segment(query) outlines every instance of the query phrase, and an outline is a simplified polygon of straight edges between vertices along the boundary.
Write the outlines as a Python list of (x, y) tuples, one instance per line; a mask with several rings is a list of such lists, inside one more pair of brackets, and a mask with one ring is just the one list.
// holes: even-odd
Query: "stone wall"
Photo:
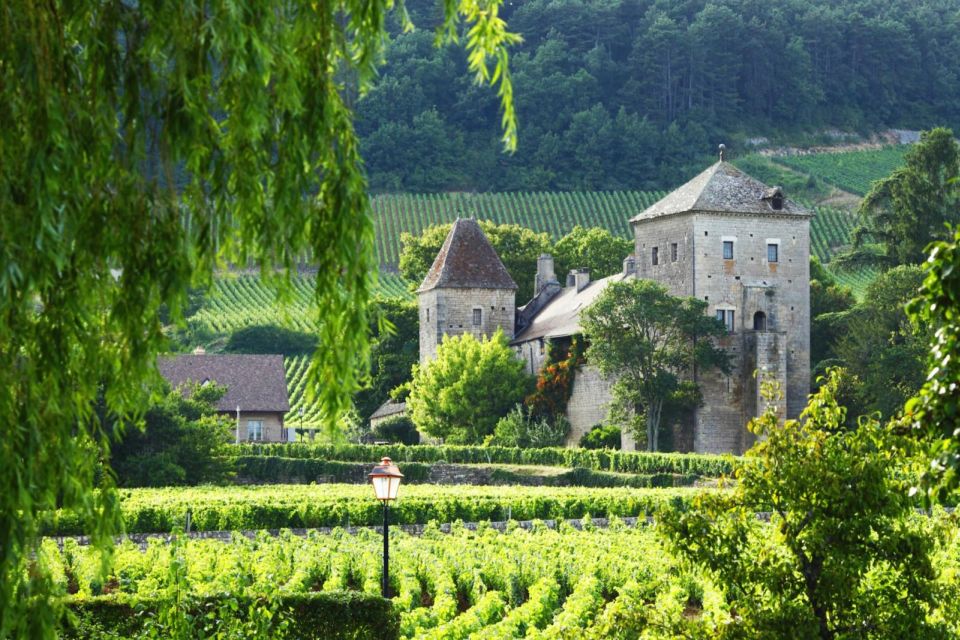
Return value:
[[(515, 307), (515, 294), (514, 290), (473, 288), (465, 289), (436, 288), (419, 294), (420, 336), (420, 362), (424, 363), (436, 357), (437, 347), (445, 336), (469, 333), (478, 338), (493, 335), (499, 327), (508, 339), (514, 335)], [(480, 325), (474, 324), (474, 310), (480, 310)]]
[(596, 424), (607, 424), (608, 405), (611, 399), (610, 383), (601, 376), (598, 369), (589, 365), (583, 367), (575, 373), (571, 396), (568, 403), (566, 414), (571, 425), (571, 429), (566, 440), (566, 446), (577, 446), (583, 435), (590, 431)]

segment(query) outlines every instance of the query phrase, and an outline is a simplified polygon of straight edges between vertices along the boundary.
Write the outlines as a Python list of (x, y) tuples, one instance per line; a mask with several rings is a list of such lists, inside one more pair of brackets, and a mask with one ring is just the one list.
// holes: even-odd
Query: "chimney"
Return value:
[(538, 296), (549, 283), (557, 283), (557, 279), (554, 270), (554, 260), (550, 254), (542, 254), (538, 257), (537, 264), (537, 270), (535, 278), (534, 297)]
[(625, 276), (636, 275), (636, 260), (632, 254), (626, 257), (623, 262), (623, 275)]
[(575, 287), (578, 293), (584, 289), (590, 283), (590, 270), (585, 268), (571, 270), (567, 278), (567, 287)]

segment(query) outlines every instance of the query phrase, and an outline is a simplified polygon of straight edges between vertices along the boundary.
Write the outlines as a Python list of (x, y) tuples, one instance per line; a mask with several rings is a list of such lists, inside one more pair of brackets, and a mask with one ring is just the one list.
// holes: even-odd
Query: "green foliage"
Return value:
[(494, 464), (555, 466), (627, 473), (654, 473), (691, 474), (714, 477), (730, 474), (740, 461), (728, 455), (660, 453), (613, 450), (602, 451), (562, 447), (538, 449), (503, 447), (405, 445), (341, 445), (284, 443), (280, 444), (242, 444), (230, 447), (240, 455), (254, 455), (364, 462), (376, 461), (386, 456), (397, 462), (442, 462), (465, 464), (483, 463)]
[(714, 344), (714, 340), (726, 334), (721, 322), (704, 314), (708, 303), (695, 298), (678, 298), (670, 295), (664, 286), (649, 280), (633, 279), (611, 283), (583, 313), (582, 326), (589, 343), (587, 357), (605, 376), (613, 378), (613, 410), (621, 422), (627, 422), (631, 415), (642, 414), (646, 425), (646, 445), (650, 451), (657, 451), (663, 409), (682, 400), (684, 405), (700, 401), (696, 385), (684, 379), (697, 367), (703, 370), (715, 367), (725, 371), (728, 366), (725, 352)]
[[(280, 456), (256, 456), (242, 455), (231, 459), (240, 481), (253, 484), (301, 484), (317, 482), (329, 482), (355, 484), (369, 484), (370, 480), (368, 475), (372, 467), (372, 463), (348, 462), (310, 458), (291, 458)], [(405, 463), (403, 471), (405, 483), (429, 482), (431, 468), (430, 464), (416, 463)]]
[(960, 388), (957, 383), (960, 378), (960, 230), (955, 230), (951, 242), (936, 242), (931, 245), (929, 258), (924, 267), (924, 277), (919, 297), (908, 306), (908, 313), (916, 326), (925, 327), (930, 333), (927, 360), (928, 375), (918, 393), (905, 404), (903, 424), (926, 443), (931, 461), (921, 480), (929, 497), (942, 500), (960, 485), (960, 435), (957, 431), (957, 417), (960, 412)]
[(591, 272), (591, 279), (599, 279), (620, 272), (624, 258), (633, 252), (633, 239), (616, 236), (606, 229), (595, 227), (588, 228), (576, 225), (554, 245), (552, 253), (555, 259), (555, 271), (560, 279), (573, 268), (589, 268)]
[(620, 449), (622, 445), (621, 429), (615, 425), (596, 425), (589, 431), (582, 436), (579, 445), (584, 448), (591, 449)]
[(575, 375), (585, 362), (586, 343), (581, 336), (573, 336), (569, 341), (561, 340), (551, 340), (548, 345), (547, 359), (537, 376), (535, 391), (525, 399), (525, 405), (530, 408), (531, 414), (553, 420), (565, 417), (568, 403), (572, 393)]
[(855, 247), (861, 247), (867, 239), (880, 245), (883, 253), (855, 252), (844, 258), (849, 264), (864, 261), (887, 267), (904, 264), (919, 264), (926, 257), (925, 248), (932, 240), (947, 239), (945, 224), (960, 223), (960, 146), (949, 129), (937, 128), (921, 133), (921, 140), (906, 153), (904, 165), (873, 185), (861, 203), (860, 212), (864, 224), (855, 232)]
[(492, 435), (485, 440), (485, 445), (504, 447), (530, 447), (537, 448), (562, 446), (570, 427), (569, 423), (562, 415), (555, 418), (536, 417), (522, 405), (517, 405), (505, 416), (498, 421)]
[[(218, 531), (349, 526), (375, 526), (382, 523), (382, 506), (375, 500), (369, 483), (358, 484), (266, 485), (122, 490), (121, 506), (125, 530), (129, 533), (165, 533), (183, 527), (188, 509), (192, 512), (192, 529), (196, 531)], [(400, 487), (400, 498), (391, 508), (391, 522), (397, 524), (425, 524), (431, 521), (450, 522), (461, 520), (468, 522), (570, 518), (643, 515), (671, 503), (685, 503), (693, 493), (686, 488), (637, 489), (633, 488), (523, 487), (412, 484)], [(62, 511), (43, 524), (44, 535), (82, 535), (86, 525), (73, 514)]]
[(230, 476), (230, 466), (223, 458), (226, 444), (232, 441), (230, 419), (217, 413), (216, 405), (227, 389), (215, 384), (199, 385), (195, 384), (172, 390), (166, 384), (159, 400), (150, 404), (144, 414), (142, 429), (129, 425), (117, 431), (117, 440), (111, 447), (110, 465), (115, 473), (117, 484), (125, 487), (148, 486), (192, 485), (225, 481)]
[(409, 445), (417, 445), (420, 441), (420, 437), (412, 420), (407, 416), (397, 416), (384, 420), (371, 430), (376, 440)]
[[(215, 263), (258, 264), (263, 274), (287, 288), (294, 265), (308, 249), (318, 270), (311, 313), (322, 348), (314, 354), (311, 379), (329, 426), (346, 410), (365, 376), (368, 359), (367, 302), (374, 282), (374, 231), (352, 110), (353, 98), (366, 92), (383, 57), (390, 0), (301, 3), (208, 4), (64, 2), (37, 3), (14, 0), (0, 8), (0, 238), (0, 411), (14, 425), (0, 452), (0, 601), (4, 606), (0, 637), (52, 637), (62, 608), (46, 597), (51, 586), (43, 566), (26, 566), (37, 545), (38, 519), (56, 506), (77, 510), (88, 520), (96, 547), (107, 548), (116, 524), (112, 492), (91, 493), (95, 470), (110, 448), (94, 403), (102, 394), (105, 414), (121, 421), (137, 414), (164, 340), (159, 319), (163, 304), (175, 320), (181, 318), (191, 286), (209, 282)], [(463, 24), (468, 68), (481, 81), (498, 86), (506, 147), (514, 148), (516, 124), (506, 46), (518, 42), (498, 16), (499, 2), (444, 1), (444, 40), (451, 40), (455, 24)]]
[[(172, 638), (229, 637), (252, 639), (295, 638), (303, 640), (375, 640), (398, 637), (399, 613), (385, 600), (375, 595), (347, 591), (335, 592), (284, 594), (274, 599), (228, 593), (187, 598), (181, 605), (179, 624), (171, 625), (170, 602), (156, 598), (115, 595), (80, 598), (71, 601), (69, 607), (77, 619), (76, 626), (66, 628), (65, 639), (96, 640), (118, 637), (144, 639), (158, 637)], [(182, 636), (171, 635), (171, 626), (177, 627)], [(164, 615), (166, 624), (161, 624), (157, 613)]]
[(820, 153), (777, 157), (776, 161), (789, 167), (857, 195), (864, 196), (872, 189), (874, 183), (898, 169), (903, 163), (909, 146), (889, 146), (876, 150), (854, 151), (838, 153)]
[[(725, 605), (737, 613), (730, 624), (712, 628), (712, 637), (844, 638), (951, 637), (947, 625), (930, 616), (938, 604), (939, 594), (932, 559), (935, 540), (914, 516), (901, 477), (898, 441), (874, 418), (861, 418), (856, 431), (845, 430), (846, 410), (835, 402), (838, 374), (832, 371), (799, 420), (779, 424), (774, 410), (751, 422), (750, 429), (763, 439), (748, 453), (753, 463), (741, 466), (736, 473), (737, 485), (731, 492), (706, 494), (695, 499), (691, 511), (663, 511), (658, 524), (675, 550), (725, 585)], [(758, 508), (772, 512), (769, 527), (755, 518)]]
[(900, 266), (881, 274), (868, 288), (864, 301), (832, 320), (831, 330), (837, 337), (831, 352), (838, 361), (851, 372), (857, 373), (852, 387), (853, 404), (866, 413), (877, 411), (888, 418), (900, 413), (906, 400), (919, 390), (924, 380), (927, 345), (932, 333), (929, 326), (915, 325), (908, 319), (905, 306), (919, 291), (923, 278), (920, 268), (913, 266)]
[(224, 349), (225, 352), (255, 354), (281, 354), (287, 356), (301, 355), (311, 353), (316, 349), (317, 343), (316, 336), (271, 325), (257, 325), (246, 327), (233, 332), (230, 336)]
[(390, 392), (400, 385), (410, 380), (413, 365), (419, 361), (419, 313), (417, 305), (398, 298), (382, 299), (377, 302), (377, 310), (378, 322), (371, 326), (371, 334), (374, 340), (372, 351), (371, 379), (368, 387), (357, 394), (355, 398), (355, 405), (360, 416), (366, 419), (375, 412), (378, 407), (390, 397)]
[(532, 385), (532, 378), (524, 371), (525, 364), (515, 357), (501, 330), (492, 336), (479, 341), (471, 334), (446, 337), (438, 347), (436, 359), (422, 365), (415, 365), (407, 403), (409, 414), (420, 431), (454, 444), (473, 444), (482, 442), (485, 437), (493, 433), (497, 421), (525, 396)]

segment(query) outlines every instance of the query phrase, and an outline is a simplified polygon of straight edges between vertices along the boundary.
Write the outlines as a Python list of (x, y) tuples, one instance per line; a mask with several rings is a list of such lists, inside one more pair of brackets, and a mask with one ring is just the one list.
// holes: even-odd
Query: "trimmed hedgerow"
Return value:
[(452, 463), (539, 465), (632, 473), (650, 473), (693, 474), (701, 476), (714, 477), (731, 473), (740, 460), (732, 456), (580, 449), (558, 447), (537, 449), (509, 447), (402, 445), (334, 445), (292, 443), (270, 444), (233, 444), (238, 455), (251, 456), (259, 455), (350, 462), (374, 462), (387, 455), (396, 462), (413, 463), (447, 462)]
[[(301, 640), (375, 640), (397, 638), (399, 634), (399, 614), (387, 599), (359, 592), (323, 592), (319, 593), (285, 594), (277, 599), (276, 610), (287, 623), (286, 637)], [(66, 639), (134, 638), (138, 636), (146, 623), (164, 604), (162, 600), (121, 595), (109, 595), (74, 600), (68, 605), (76, 617), (76, 625), (63, 631)], [(226, 593), (224, 596), (208, 596), (195, 598), (191, 606), (196, 610), (188, 612), (200, 622), (202, 613), (213, 610), (227, 610), (238, 617), (246, 615), (255, 608), (254, 599)], [(223, 607), (221, 600), (232, 600), (236, 606)]]

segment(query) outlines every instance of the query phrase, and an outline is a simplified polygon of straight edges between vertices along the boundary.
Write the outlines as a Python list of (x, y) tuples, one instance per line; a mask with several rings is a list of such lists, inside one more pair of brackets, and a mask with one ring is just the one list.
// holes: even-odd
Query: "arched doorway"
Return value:
[(766, 331), (766, 317), (765, 313), (761, 311), (757, 311), (754, 315), (753, 320), (753, 329), (756, 331)]

